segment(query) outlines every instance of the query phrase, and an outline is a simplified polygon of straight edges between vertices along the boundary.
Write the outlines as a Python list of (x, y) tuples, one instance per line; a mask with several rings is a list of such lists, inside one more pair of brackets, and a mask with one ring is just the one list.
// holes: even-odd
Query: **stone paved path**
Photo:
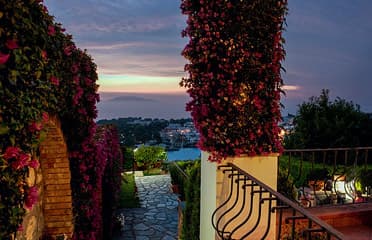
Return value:
[(119, 236), (114, 238), (116, 240), (177, 240), (177, 234), (178, 216), (177, 207), (178, 205), (177, 196), (170, 191), (170, 175), (157, 175), (155, 176), (136, 177), (135, 181), (137, 186), (139, 198), (141, 204), (141, 208), (125, 209), (120, 210), (119, 214), (123, 214), (125, 217), (125, 223), (120, 238)]

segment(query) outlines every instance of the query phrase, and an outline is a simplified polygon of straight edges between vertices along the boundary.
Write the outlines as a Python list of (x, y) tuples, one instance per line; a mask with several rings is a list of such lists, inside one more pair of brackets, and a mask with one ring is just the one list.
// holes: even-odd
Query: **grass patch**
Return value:
[(119, 200), (119, 208), (135, 208), (140, 207), (138, 196), (136, 195), (136, 191), (135, 178), (133, 174), (125, 174), (123, 178), (123, 182), (121, 188), (121, 190)]
[(160, 175), (164, 174), (163, 173), (163, 170), (160, 168), (153, 168), (151, 169), (150, 169), (143, 171), (144, 176)]

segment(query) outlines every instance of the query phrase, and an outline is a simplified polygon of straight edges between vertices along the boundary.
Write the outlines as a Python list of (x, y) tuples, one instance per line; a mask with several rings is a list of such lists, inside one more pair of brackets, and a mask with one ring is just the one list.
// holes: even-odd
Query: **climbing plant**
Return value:
[(238, 156), (242, 154), (255, 155), (282, 151), (278, 122), (281, 118), (280, 109), (280, 95), (282, 91), (281, 62), (286, 54), (283, 48), (284, 39), (282, 37), (283, 26), (287, 9), (287, 0), (253, 0), (249, 1), (233, 0), (200, 1), (190, 0), (182, 0), (181, 9), (183, 14), (187, 15), (187, 26), (182, 33), (182, 37), (188, 37), (189, 41), (181, 54), (189, 61), (185, 66), (188, 76), (182, 79), (180, 85), (186, 87), (191, 99), (186, 108), (191, 114), (197, 129), (200, 133), (199, 149), (212, 153), (209, 160), (214, 161), (220, 161), (228, 156)]
[[(118, 140), (105, 140), (107, 144), (101, 144), (96, 135), (96, 125), (94, 121), (97, 115), (96, 103), (99, 99), (97, 80), (96, 66), (89, 54), (75, 46), (71, 35), (66, 34), (61, 24), (56, 23), (41, 0), (16, 0), (12, 1), (0, 0), (0, 162), (0, 239), (11, 239), (16, 231), (22, 228), (21, 224), (26, 209), (31, 209), (38, 199), (38, 188), (27, 186), (25, 179), (29, 168), (39, 168), (39, 147), (47, 131), (46, 124), (50, 115), (57, 116), (60, 120), (67, 144), (72, 178), (71, 182), (73, 199), (74, 225), (74, 239), (96, 239), (102, 237), (102, 215), (99, 197), (95, 190), (102, 187), (102, 178), (107, 164), (112, 171), (113, 158), (121, 158), (118, 154)], [(117, 178), (109, 180), (114, 187), (118, 187)], [(104, 136), (114, 138), (111, 133)]]

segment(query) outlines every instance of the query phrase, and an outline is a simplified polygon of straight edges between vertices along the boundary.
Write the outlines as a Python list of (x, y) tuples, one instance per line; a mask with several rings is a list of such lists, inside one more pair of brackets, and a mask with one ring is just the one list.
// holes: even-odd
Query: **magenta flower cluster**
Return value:
[(38, 168), (39, 167), (39, 163), (37, 159), (35, 158), (31, 159), (31, 155), (27, 153), (23, 153), (21, 149), (18, 147), (8, 146), (10, 147), (7, 147), (3, 155), (3, 157), (5, 161), (4, 165), (10, 165), (13, 170), (20, 170), (25, 168), (26, 167)]
[(281, 73), (281, 62), (284, 58), (285, 54), (282, 35), (284, 18), (287, 11), (287, 0), (262, 0), (246, 1), (224, 0), (206, 1), (182, 0), (181, 8), (183, 14), (187, 15), (187, 26), (182, 33), (183, 37), (188, 37), (189, 41), (181, 54), (189, 61), (185, 66), (188, 77), (183, 78), (180, 85), (186, 88), (192, 100), (186, 105), (186, 110), (190, 111), (196, 127), (200, 134), (199, 148), (211, 153), (210, 161), (220, 161), (229, 156), (238, 156), (245, 153), (251, 156), (283, 151), (277, 122), (281, 120), (280, 105), (280, 98), (282, 82)]

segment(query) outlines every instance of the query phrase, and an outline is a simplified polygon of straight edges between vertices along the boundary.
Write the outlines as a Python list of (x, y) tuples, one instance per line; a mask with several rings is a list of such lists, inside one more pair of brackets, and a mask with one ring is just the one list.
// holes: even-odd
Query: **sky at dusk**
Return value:
[[(135, 116), (158, 118), (172, 118), (189, 117), (189, 113), (184, 111), (188, 97), (184, 89), (179, 87), (178, 83), (185, 74), (183, 68), (186, 62), (180, 54), (188, 40), (182, 38), (180, 33), (185, 26), (186, 17), (181, 14), (179, 7), (180, 1), (174, 0), (44, 0), (50, 14), (55, 16), (57, 22), (61, 22), (68, 32), (72, 35), (78, 47), (88, 50), (98, 67), (101, 101), (98, 105), (99, 119)], [(286, 59), (283, 64), (287, 72), (282, 74), (287, 94), (281, 98), (285, 108), (282, 113), (296, 113), (297, 105), (313, 96), (318, 96), (323, 88), (329, 89), (332, 99), (337, 96), (361, 105), (362, 111), (372, 112), (372, 84), (370, 72), (372, 61), (372, 0), (310, 0), (289, 0), (289, 13), (287, 17), (287, 29), (284, 34), (285, 40)]]

